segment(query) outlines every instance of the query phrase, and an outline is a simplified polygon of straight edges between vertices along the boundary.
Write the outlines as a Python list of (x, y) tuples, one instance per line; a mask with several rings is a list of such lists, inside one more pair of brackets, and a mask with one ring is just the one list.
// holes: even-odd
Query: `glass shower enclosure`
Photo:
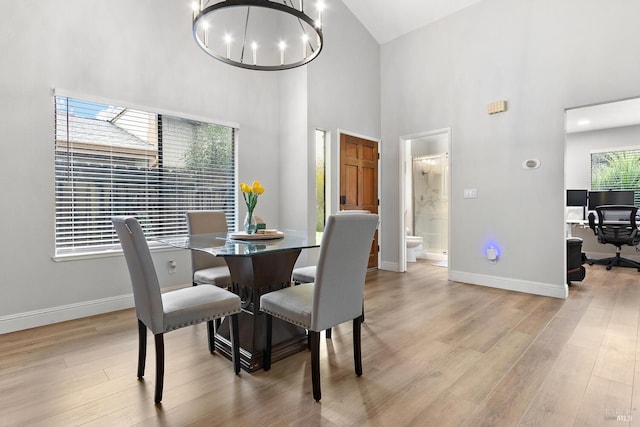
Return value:
[(423, 237), (424, 252), (427, 258), (441, 259), (443, 255), (447, 256), (448, 246), (448, 196), (449, 192), (447, 179), (448, 165), (447, 153), (439, 153), (441, 154), (427, 155), (413, 158), (412, 184), (413, 214), (413, 235)]

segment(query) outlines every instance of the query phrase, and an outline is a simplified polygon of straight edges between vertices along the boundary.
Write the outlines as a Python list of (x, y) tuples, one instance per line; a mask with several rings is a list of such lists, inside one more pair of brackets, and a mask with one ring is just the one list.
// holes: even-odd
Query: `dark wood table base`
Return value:
[[(239, 316), (240, 334), (240, 350), (241, 368), (249, 373), (262, 369), (263, 363), (264, 339), (264, 313), (255, 314), (243, 311)], [(303, 350), (307, 350), (306, 330), (275, 318), (273, 323), (274, 331), (274, 340), (272, 346), (272, 361), (280, 360)], [(229, 337), (228, 319), (224, 319), (216, 335), (216, 350), (231, 360), (231, 347)]]
[[(290, 286), (293, 267), (301, 251), (299, 248), (274, 252), (269, 252), (247, 256), (227, 256), (225, 259), (230, 270), (233, 284), (233, 291), (239, 295), (242, 300), (243, 310), (239, 317), (240, 355), (242, 369), (248, 372), (253, 372), (262, 368), (262, 364), (265, 338), (265, 315), (259, 311), (260, 296), (268, 292)], [(307, 349), (307, 341), (306, 330), (279, 319), (273, 319), (272, 361), (277, 361), (293, 354)], [(216, 338), (216, 349), (231, 360), (228, 319), (224, 319), (217, 331)]]

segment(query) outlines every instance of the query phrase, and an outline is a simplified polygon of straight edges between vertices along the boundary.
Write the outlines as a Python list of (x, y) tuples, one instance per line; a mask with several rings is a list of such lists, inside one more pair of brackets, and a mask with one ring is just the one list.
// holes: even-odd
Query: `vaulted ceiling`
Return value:
[(379, 43), (383, 44), (412, 31), (452, 14), (482, 0), (398, 0), (394, 1), (386, 0), (343, 0), (346, 5), (370, 32)]
[[(436, 21), (483, 0), (342, 0), (346, 5), (381, 45), (398, 37)], [(640, 124), (640, 98), (635, 99), (568, 110), (566, 127), (568, 133)]]

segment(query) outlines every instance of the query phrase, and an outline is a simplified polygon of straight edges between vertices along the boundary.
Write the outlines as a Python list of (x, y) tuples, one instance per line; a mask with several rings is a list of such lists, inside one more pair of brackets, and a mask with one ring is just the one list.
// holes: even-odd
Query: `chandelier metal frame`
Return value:
[[(293, 6), (292, 0), (285, 0), (281, 3), (270, 0), (226, 0), (204, 7), (205, 0), (201, 0), (199, 10), (194, 10), (192, 26), (193, 37), (200, 48), (209, 55), (222, 62), (234, 66), (252, 70), (273, 71), (286, 70), (302, 66), (314, 60), (320, 53), (324, 44), (321, 21), (312, 18), (304, 12), (304, 0), (300, 0), (300, 9)], [(284, 58), (280, 65), (261, 65), (247, 60), (250, 56), (249, 51), (251, 47), (247, 45), (246, 39), (250, 13), (252, 7), (263, 8), (273, 10), (290, 15), (298, 19), (301, 29), (301, 33), (306, 37), (305, 41), (308, 45), (310, 54), (293, 62), (285, 62), (283, 53), (280, 58)], [(241, 54), (239, 60), (234, 59), (229, 53), (229, 48), (226, 56), (216, 52), (208, 46), (207, 31), (201, 28), (208, 17), (222, 10), (235, 7), (246, 7), (247, 11), (241, 49)], [(316, 34), (307, 34), (301, 21), (305, 22)], [(318, 44), (315, 49), (308, 40), (315, 36)]]

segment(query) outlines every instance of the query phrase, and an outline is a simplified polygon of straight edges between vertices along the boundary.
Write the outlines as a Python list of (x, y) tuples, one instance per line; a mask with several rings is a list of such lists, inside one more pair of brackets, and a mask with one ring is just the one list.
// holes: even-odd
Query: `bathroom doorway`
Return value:
[(447, 180), (448, 166), (448, 152), (418, 156), (412, 155), (412, 200), (413, 210), (412, 214), (413, 220), (411, 235), (422, 238), (423, 253), (419, 258), (435, 258), (439, 260), (444, 256), (446, 257), (448, 249), (448, 184)]
[(450, 145), (450, 129), (444, 129), (400, 138), (401, 146), (401, 180), (403, 187), (401, 201), (401, 242), (400, 271), (406, 271), (407, 263), (424, 260), (443, 267), (448, 267), (449, 255), (449, 225), (450, 161), (449, 157)]

